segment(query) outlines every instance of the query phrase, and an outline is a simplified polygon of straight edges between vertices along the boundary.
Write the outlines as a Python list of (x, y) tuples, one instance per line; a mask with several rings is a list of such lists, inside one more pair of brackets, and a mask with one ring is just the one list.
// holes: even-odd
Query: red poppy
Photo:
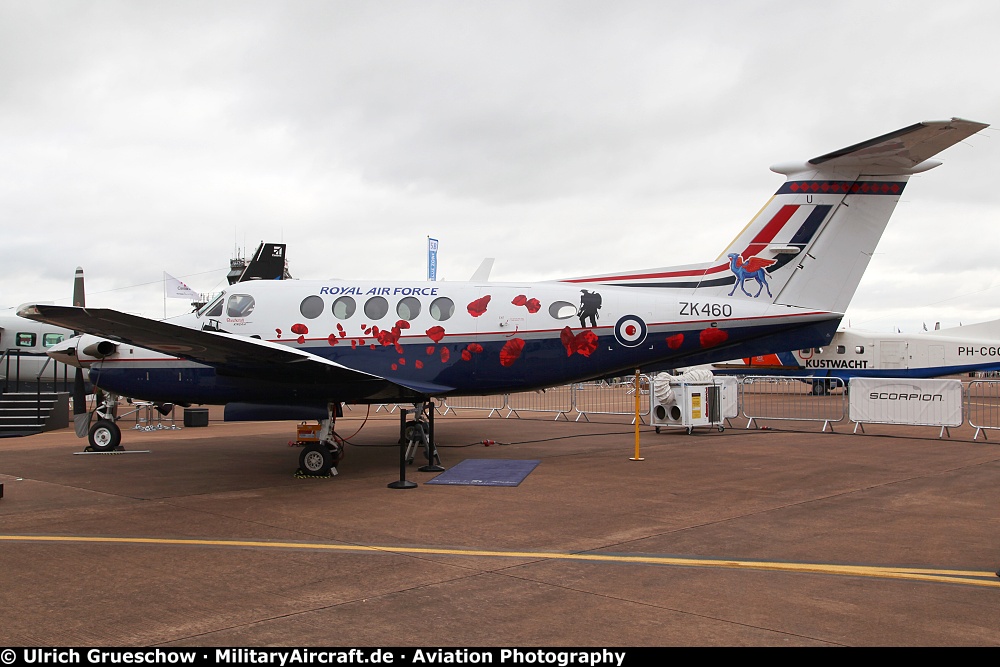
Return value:
[(566, 326), (560, 333), (560, 339), (567, 352), (567, 356), (571, 356), (575, 353), (588, 357), (596, 350), (599, 340), (598, 336), (590, 330), (584, 330), (578, 334), (574, 335), (570, 327)]
[(398, 354), (403, 354), (404, 352), (403, 348), (402, 347), (398, 342), (394, 342), (394, 347)]
[(410, 325), (408, 321), (404, 320), (398, 320), (395, 326), (399, 329), (403, 330), (404, 329), (409, 329)]
[(358, 345), (358, 341), (354, 339), (352, 339), (351, 342), (352, 349), (356, 349)]
[(338, 331), (342, 331), (344, 330), (342, 324), (338, 323), (337, 322), (336, 329), (337, 327)]
[(397, 369), (397, 365), (395, 364), (391, 364), (391, 370), (396, 371)]
[(472, 357), (472, 356), (471, 352), (467, 349), (463, 349), (461, 353), (461, 358), (465, 361), (471, 361)]
[(727, 333), (717, 328), (708, 328), (700, 332), (699, 338), (701, 347), (706, 348), (716, 346), (726, 341), (729, 337)]
[(421, 369), (425, 366), (424, 365), (422, 361), (418, 359), (414, 363), (415, 368), (417, 369)]
[(513, 299), (511, 303), (516, 306), (522, 306), (526, 305), (527, 301), (527, 297), (524, 295), (518, 295)]
[(308, 333), (308, 329), (306, 325), (298, 323), (291, 326), (291, 332), (297, 334), (303, 335)]
[(346, 338), (346, 333), (345, 331), (341, 329), (338, 333), (341, 338)]
[(435, 326), (426, 330), (425, 333), (433, 342), (438, 343), (442, 340), (445, 334), (445, 330), (440, 326)]
[(330, 334), (328, 338), (328, 341), (329, 345), (333, 346), (337, 345), (339, 341), (336, 335), (332, 334)]
[(667, 338), (666, 341), (668, 346), (671, 350), (675, 350), (679, 348), (682, 344), (684, 340), (684, 333), (678, 333)]
[(513, 338), (506, 342), (500, 352), (500, 361), (502, 366), (507, 367), (511, 366), (520, 356), (523, 350), (525, 343), (521, 338)]
[(441, 363), (447, 363), (450, 358), (450, 349), (444, 346), (441, 350)]
[(432, 355), (434, 354), (436, 350), (435, 346), (427, 346), (426, 351), (427, 355)]
[(466, 349), (475, 354), (481, 353), (483, 351), (483, 347), (477, 343), (470, 343)]
[(406, 364), (406, 362), (405, 358), (401, 357), (400, 357), (398, 361), (398, 364), (402, 366)]
[(565, 348), (567, 353), (567, 357), (571, 356), (575, 350), (575, 337), (570, 327), (566, 326), (560, 333), (560, 339)]
[(279, 328), (276, 328), (275, 330), (278, 338), (281, 338), (282, 332), (283, 331)]
[(370, 344), (369, 346), (371, 350), (375, 350), (376, 349), (376, 345), (374, 344)]
[(589, 357), (597, 348), (599, 340), (597, 335), (590, 330), (586, 330), (575, 336), (575, 345), (577, 353), (585, 357)]
[(297, 340), (298, 343), (300, 344), (304, 344), (305, 340), (305, 337), (301, 335), (300, 335)]
[(532, 298), (527, 301), (525, 305), (529, 313), (535, 314), (540, 310), (541, 306), (539, 300), (535, 298)]
[(489, 301), (490, 303), (491, 295), (486, 295), (468, 304), (467, 309), (470, 315), (474, 317), (478, 317), (482, 315), (486, 312)]

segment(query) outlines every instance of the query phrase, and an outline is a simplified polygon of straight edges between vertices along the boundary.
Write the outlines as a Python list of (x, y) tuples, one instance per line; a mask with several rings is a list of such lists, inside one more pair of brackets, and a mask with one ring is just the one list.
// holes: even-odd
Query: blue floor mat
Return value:
[(463, 461), (425, 483), (428, 484), (463, 485), (494, 486), (518, 486), (532, 471), (540, 462), (540, 460), (503, 460), (481, 459), (468, 459)]

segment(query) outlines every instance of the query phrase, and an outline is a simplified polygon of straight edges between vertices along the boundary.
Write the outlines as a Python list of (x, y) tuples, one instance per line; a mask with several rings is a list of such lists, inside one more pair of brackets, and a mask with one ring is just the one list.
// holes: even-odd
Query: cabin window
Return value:
[(556, 319), (567, 319), (573, 317), (577, 314), (577, 306), (571, 303), (563, 301), (556, 301), (550, 305), (548, 311), (551, 316)]
[(245, 317), (251, 314), (254, 308), (255, 302), (252, 296), (239, 294), (235, 294), (229, 297), (227, 308), (227, 317), (240, 318)]
[(324, 303), (322, 298), (316, 295), (306, 296), (300, 304), (300, 312), (303, 317), (309, 319), (315, 319), (324, 311)]
[(803, 356), (808, 355), (812, 352), (811, 348), (808, 348), (800, 350), (800, 356)]
[(842, 345), (838, 345), (837, 348), (837, 354), (845, 354), (846, 350), (846, 346)]
[(421, 303), (416, 297), (405, 297), (398, 302), (396, 309), (397, 314), (401, 319), (409, 321), (414, 319), (419, 315), (421, 308)]
[(27, 332), (18, 332), (15, 338), (17, 348), (18, 347), (34, 347), (36, 343), (36, 334)]
[(855, 350), (856, 354), (864, 354), (865, 349), (864, 346), (856, 346)]
[(208, 304), (200, 311), (199, 316), (218, 317), (222, 315), (224, 300), (224, 294), (220, 294), (216, 299)]
[(353, 316), (356, 310), (356, 302), (351, 296), (342, 296), (334, 301), (332, 308), (333, 315), (337, 318), (342, 320), (347, 319)]
[(388, 302), (384, 297), (378, 296), (369, 298), (364, 307), (364, 312), (367, 317), (372, 320), (380, 320), (388, 313)]
[(453, 316), (455, 309), (454, 303), (450, 298), (444, 297), (440, 297), (433, 300), (430, 305), (429, 310), (431, 317), (438, 321), (445, 321), (449, 319)]
[(51, 347), (64, 340), (64, 334), (58, 333), (44, 333), (42, 340), (43, 347), (47, 348)]

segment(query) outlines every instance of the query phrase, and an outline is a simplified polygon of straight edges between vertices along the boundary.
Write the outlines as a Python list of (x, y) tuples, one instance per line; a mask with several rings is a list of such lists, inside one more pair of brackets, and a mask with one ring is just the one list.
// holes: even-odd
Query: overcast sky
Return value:
[[(285, 242), (294, 277), (423, 280), (427, 235), (440, 239), (440, 279), (467, 280), (484, 257), (496, 257), (493, 280), (537, 280), (714, 260), (784, 180), (767, 168), (778, 161), (805, 160), (917, 122), (957, 116), (1000, 126), (1000, 3), (980, 2), (604, 2), (485, 2), (187, 1), (151, 2), (0, 0), (0, 309), (31, 301), (70, 302), (73, 268), (85, 268), (89, 303), (162, 318), (164, 270), (204, 293), (223, 288), (230, 257), (263, 241)], [(1000, 130), (990, 128), (941, 154), (944, 166), (912, 178), (844, 319), (854, 328), (906, 331), (1000, 318), (1000, 181)], [(170, 300), (167, 314), (184, 312), (186, 301)]]

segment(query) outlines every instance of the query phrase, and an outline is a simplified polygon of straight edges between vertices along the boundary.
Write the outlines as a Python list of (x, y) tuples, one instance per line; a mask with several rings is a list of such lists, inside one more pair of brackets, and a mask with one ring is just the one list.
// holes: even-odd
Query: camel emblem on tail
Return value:
[[(759, 296), (762, 290), (766, 289), (769, 297), (773, 297), (768, 286), (766, 268), (776, 263), (777, 260), (752, 257), (744, 261), (742, 255), (731, 253), (727, 255), (730, 261), (730, 270), (735, 274), (737, 281), (729, 295), (733, 295), (738, 287), (748, 296), (755, 298)], [(744, 282), (749, 278), (755, 279), (760, 286), (757, 293), (752, 295), (744, 286)]]

